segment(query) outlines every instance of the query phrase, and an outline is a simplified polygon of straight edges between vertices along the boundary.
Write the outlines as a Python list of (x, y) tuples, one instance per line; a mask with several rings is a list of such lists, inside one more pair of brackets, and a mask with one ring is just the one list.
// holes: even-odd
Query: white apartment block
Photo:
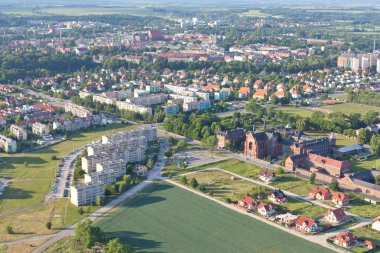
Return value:
[(377, 60), (377, 73), (380, 73), (380, 58), (378, 59)]
[[(167, 96), (164, 94), (154, 94), (150, 95), (128, 99), (126, 99), (126, 102), (137, 105), (144, 106), (149, 106), (159, 104), (161, 104), (165, 102)], [(147, 93), (149, 94), (149, 92)]]
[(178, 86), (174, 85), (169, 85), (165, 84), (164, 87), (164, 92), (168, 93), (172, 93), (185, 96), (195, 96), (195, 91), (198, 91), (196, 90), (190, 89), (187, 87)]
[(49, 134), (50, 133), (50, 129), (49, 126), (38, 122), (37, 122), (32, 125), (32, 132), (37, 135), (41, 136), (45, 136)]
[(27, 140), (27, 133), (24, 128), (21, 127), (16, 125), (11, 125), (10, 128), (10, 130), (13, 136), (17, 139), (21, 141), (23, 141)]
[(142, 114), (149, 113), (147, 114), (152, 114), (152, 108), (147, 107), (134, 104), (133, 104), (126, 102), (121, 101), (117, 101), (116, 103), (116, 107), (120, 110), (124, 110), (131, 111)]
[(208, 110), (210, 107), (210, 101), (208, 100), (203, 100), (199, 101), (190, 103), (184, 103), (183, 106), (183, 110), (184, 112), (194, 110)]
[(120, 132), (115, 134), (102, 136), (102, 142), (103, 144), (115, 142), (121, 140), (123, 140), (135, 138), (140, 138), (145, 137), (145, 140), (148, 141), (157, 140), (157, 128), (149, 127), (145, 127), (137, 129), (128, 131)]
[(93, 115), (91, 111), (87, 109), (82, 106), (77, 105), (72, 103), (66, 103), (65, 106), (65, 112), (70, 112), (74, 115), (78, 117), (85, 118)]
[(89, 183), (72, 186), (71, 186), (70, 190), (71, 196), (71, 201), (74, 205), (78, 206), (87, 205), (92, 203), (96, 201), (97, 196), (104, 197), (105, 195), (105, 189), (104, 184), (100, 182), (95, 182), (97, 183)]
[(16, 141), (15, 141), (10, 138), (5, 137), (7, 136), (1, 135), (0, 136), (0, 147), (7, 153), (16, 153), (17, 151), (17, 145)]
[(197, 97), (193, 96), (187, 96), (175, 94), (169, 94), (170, 99), (181, 100), (185, 103), (190, 103), (195, 102), (199, 99)]

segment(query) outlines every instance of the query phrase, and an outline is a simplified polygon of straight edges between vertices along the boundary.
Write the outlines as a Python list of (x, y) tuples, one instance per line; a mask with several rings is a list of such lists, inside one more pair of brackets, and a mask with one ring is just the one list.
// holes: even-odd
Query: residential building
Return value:
[(341, 192), (334, 192), (331, 199), (332, 201), (335, 205), (340, 207), (345, 206), (349, 204), (349, 197), (348, 195)]
[(330, 148), (335, 145), (335, 138), (332, 138), (325, 137), (321, 138), (305, 140), (301, 140), (296, 142), (294, 142), (294, 144), (290, 146), (291, 153), (294, 155), (298, 155), (308, 153), (312, 153), (322, 155), (326, 155), (330, 153)]
[(346, 232), (340, 232), (334, 239), (334, 243), (337, 245), (342, 246), (340, 247), (350, 248), (356, 244), (357, 240), (357, 236), (348, 231), (344, 231)]
[(371, 227), (373, 229), (380, 232), (380, 216), (378, 217), (377, 217), (374, 219), (372, 224)]
[(91, 111), (87, 109), (82, 106), (77, 105), (69, 102), (70, 103), (65, 103), (65, 112), (69, 112), (78, 117), (85, 118), (93, 115)]
[(0, 148), (1, 148), (7, 153), (16, 153), (17, 151), (17, 145), (16, 141), (12, 140), (11, 138), (7, 138), (6, 136), (0, 134)]
[(309, 195), (310, 199), (326, 200), (330, 200), (331, 198), (331, 193), (329, 189), (324, 187), (319, 187), (315, 189), (311, 189)]
[(274, 203), (278, 204), (282, 204), (286, 202), (287, 201), (287, 197), (283, 191), (279, 189), (273, 191), (268, 195), (268, 199)]
[(264, 89), (260, 89), (256, 90), (256, 91), (253, 96), (254, 99), (263, 100), (265, 100), (267, 98), (268, 94), (268, 90)]
[(291, 225), (295, 224), (295, 223), (299, 216), (298, 215), (294, 215), (290, 213), (285, 213), (287, 214), (281, 214), (276, 216), (276, 219), (279, 220), (280, 220), (280, 222), (284, 224)]
[(329, 209), (324, 215), (324, 220), (330, 223), (337, 224), (343, 221), (346, 217), (346, 215), (343, 208), (339, 208), (335, 209)]
[(249, 210), (253, 210), (257, 205), (257, 203), (255, 199), (251, 197), (247, 196), (244, 197), (244, 198), (238, 201), (238, 205), (244, 207)]
[(259, 179), (264, 182), (268, 182), (266, 183), (272, 182), (275, 178), (275, 174), (273, 170), (270, 170), (266, 168), (264, 169), (262, 169), (259, 174)]
[(175, 114), (179, 113), (179, 106), (176, 104), (171, 104), (167, 105), (161, 107), (164, 109), (164, 114), (166, 115)]
[(307, 217), (300, 217), (295, 221), (296, 229), (297, 229), (301, 231), (306, 233), (310, 233), (315, 232), (318, 228), (318, 226), (315, 220), (312, 219)]
[(50, 133), (50, 129), (49, 126), (38, 122), (37, 122), (32, 125), (32, 132), (37, 135), (41, 136), (45, 136), (49, 134)]
[(13, 125), (10, 126), (10, 131), (13, 136), (20, 141), (24, 141), (27, 140), (27, 133), (24, 128), (21, 127), (13, 124)]
[(73, 186), (71, 186), (70, 191), (70, 197), (71, 201), (74, 205), (79, 206), (88, 205), (95, 202), (97, 197), (99, 196), (103, 198), (105, 195), (105, 188), (103, 183), (98, 182), (96, 183), (91, 183), (81, 184)]
[(208, 100), (200, 100), (200, 101), (188, 103), (184, 103), (183, 106), (183, 110), (184, 112), (194, 110), (199, 110), (201, 111), (210, 109), (210, 101)]
[(141, 114), (146, 114), (144, 113), (151, 114), (152, 114), (152, 108), (147, 107), (134, 104), (122, 101), (117, 101), (116, 103), (116, 107), (120, 110), (125, 110), (135, 112)]
[(273, 204), (262, 202), (257, 206), (257, 209), (260, 215), (268, 217), (274, 215), (276, 212), (276, 208)]

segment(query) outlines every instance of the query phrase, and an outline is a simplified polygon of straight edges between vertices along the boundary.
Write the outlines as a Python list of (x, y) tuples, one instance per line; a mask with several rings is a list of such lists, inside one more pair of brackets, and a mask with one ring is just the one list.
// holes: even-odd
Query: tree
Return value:
[(24, 165), (25, 168), (29, 167), (29, 163), (26, 161), (25, 160)]
[(177, 149), (183, 149), (187, 148), (187, 144), (186, 141), (182, 140), (180, 140), (177, 144)]
[(367, 125), (372, 125), (378, 122), (379, 113), (372, 110), (369, 111), (364, 115), (363, 120)]
[(84, 211), (82, 207), (81, 206), (78, 210), (78, 213), (81, 215), (85, 214), (84, 213)]
[(196, 189), (198, 187), (198, 183), (196, 179), (197, 178), (192, 178), (190, 182), (190, 186), (194, 189)]
[(189, 184), (188, 183), (188, 180), (186, 176), (182, 176), (180, 179), (180, 182), (185, 185)]
[(75, 238), (79, 241), (83, 243), (87, 248), (91, 248), (94, 244), (100, 240), (102, 236), (102, 232), (100, 228), (92, 226), (92, 223), (90, 219), (85, 219), (84, 221), (78, 224), (75, 228)]
[(14, 234), (13, 228), (11, 226), (7, 226), (6, 229), (7, 233), (10, 234)]
[(377, 156), (380, 155), (380, 138), (378, 136), (374, 135), (371, 137), (370, 144), (370, 148), (372, 153)]
[(104, 198), (102, 196), (98, 195), (96, 198), (96, 205), (98, 206), (102, 206), (104, 203)]
[(169, 149), (165, 151), (165, 155), (168, 159), (169, 158), (173, 156), (173, 150), (171, 149)]
[(380, 176), (376, 176), (378, 177), (375, 177), (375, 183), (376, 185), (380, 185)]
[(202, 144), (207, 148), (211, 150), (211, 153), (213, 153), (216, 143), (216, 137), (214, 136), (208, 136), (210, 137), (206, 138)]
[(174, 137), (170, 136), (167, 138), (168, 143), (171, 145), (175, 145), (176, 141)]
[(336, 180), (334, 180), (330, 183), (329, 188), (334, 191), (339, 191), (340, 190), (338, 184)]
[(106, 253), (131, 253), (136, 252), (127, 245), (123, 245), (120, 240), (119, 238), (114, 238), (116, 239), (111, 240), (108, 242), (106, 247), (104, 251)]
[(359, 143), (363, 143), (364, 144), (369, 142), (371, 137), (371, 133), (367, 128), (364, 128), (360, 129), (357, 136)]
[(46, 228), (50, 230), (52, 226), (51, 220), (50, 222), (49, 220), (46, 224)]
[(296, 128), (301, 131), (305, 130), (305, 125), (306, 127), (305, 121), (302, 119), (298, 119), (300, 120), (297, 120), (296, 124)]
[(316, 173), (315, 175), (315, 173), (312, 173), (310, 177), (310, 182), (311, 184), (315, 184)]
[(284, 173), (284, 169), (280, 167), (278, 167), (275, 172), (276, 175), (282, 175)]
[(57, 156), (56, 155), (52, 155), (51, 158), (51, 160), (57, 160)]
[(148, 159), (147, 163), (146, 164), (147, 169), (150, 170), (154, 167), (154, 163), (153, 159)]
[(198, 187), (198, 190), (202, 192), (206, 192), (206, 188), (204, 184), (200, 184)]
[(129, 175), (124, 175), (123, 177), (123, 181), (124, 181), (127, 187), (129, 187), (131, 185), (132, 181), (132, 177)]

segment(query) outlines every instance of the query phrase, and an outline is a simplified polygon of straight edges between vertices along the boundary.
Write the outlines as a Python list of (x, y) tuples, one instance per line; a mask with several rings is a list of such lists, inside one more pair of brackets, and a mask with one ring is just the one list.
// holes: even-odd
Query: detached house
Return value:
[(249, 87), (242, 87), (238, 90), (238, 94), (239, 98), (240, 98), (244, 99), (249, 97), (251, 93), (251, 91)]
[(324, 218), (327, 222), (336, 224), (341, 222), (342, 221), (346, 218), (346, 215), (343, 209), (344, 208), (339, 208), (335, 209), (330, 209), (324, 214)]
[(309, 233), (316, 231), (318, 228), (318, 227), (317, 223), (313, 219), (306, 217), (300, 217), (296, 220), (295, 224), (297, 229), (304, 232)]
[(243, 199), (238, 201), (238, 205), (244, 207), (249, 210), (253, 210), (257, 205), (257, 204), (256, 200), (251, 197), (247, 196), (246, 195)]
[(349, 196), (341, 192), (334, 192), (331, 199), (332, 199), (332, 202), (337, 206), (344, 206), (349, 204)]
[(371, 228), (375, 230), (380, 232), (380, 216), (375, 218), (373, 223), (372, 224)]
[(258, 206), (257, 208), (260, 215), (268, 217), (274, 215), (276, 211), (275, 209), (276, 209), (274, 205), (269, 203), (261, 202)]
[(357, 237), (353, 234), (351, 232), (345, 231), (347, 232), (342, 232), (337, 235), (334, 239), (334, 243), (337, 245), (348, 248), (350, 248), (356, 244)]
[(259, 179), (262, 181), (266, 182), (270, 182), (274, 180), (275, 178), (275, 173), (271, 170), (267, 169), (263, 169), (259, 174)]
[(287, 197), (284, 193), (283, 191), (279, 190), (275, 190), (273, 191), (268, 195), (268, 199), (272, 201), (273, 203), (282, 204), (286, 202), (287, 201)]
[(268, 94), (268, 90), (263, 89), (260, 89), (256, 90), (256, 91), (253, 96), (254, 99), (264, 100), (266, 99)]
[(329, 189), (328, 188), (320, 187), (322, 188), (312, 189), (311, 188), (310, 193), (309, 195), (310, 199), (327, 200), (331, 199), (331, 193)]

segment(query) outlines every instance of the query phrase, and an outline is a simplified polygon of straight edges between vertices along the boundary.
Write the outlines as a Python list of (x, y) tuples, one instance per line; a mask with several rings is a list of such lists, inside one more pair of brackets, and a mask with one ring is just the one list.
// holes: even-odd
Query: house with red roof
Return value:
[(342, 232), (337, 235), (334, 239), (334, 243), (342, 247), (349, 248), (353, 247), (356, 244), (357, 240), (357, 236), (348, 231), (344, 232)]
[(310, 190), (309, 197), (312, 199), (324, 200), (328, 200), (331, 199), (331, 193), (329, 189), (324, 187), (319, 187), (321, 188), (312, 189)]
[(253, 210), (257, 205), (257, 203), (255, 199), (251, 197), (247, 196), (244, 197), (244, 198), (238, 201), (238, 205), (244, 207), (249, 210)]
[(268, 94), (268, 90), (263, 89), (260, 89), (256, 90), (256, 91), (253, 96), (254, 99), (265, 100), (267, 98)]
[(275, 205), (268, 203), (262, 202), (258, 205), (257, 209), (260, 215), (268, 217), (274, 215), (276, 213), (276, 209)]
[(284, 91), (277, 91), (272, 94), (272, 95), (276, 96), (278, 98), (284, 98), (286, 96), (286, 92)]
[(256, 80), (254, 83), (253, 88), (256, 89), (254, 90), (261, 89), (263, 85), (263, 81), (261, 80)]
[(318, 228), (318, 226), (315, 220), (312, 219), (307, 217), (300, 217), (296, 220), (295, 224), (296, 228), (297, 229), (304, 232), (309, 233), (316, 231)]
[(248, 87), (242, 87), (238, 90), (238, 94), (239, 98), (243, 98), (244, 99), (249, 97), (251, 93), (251, 89)]
[(362, 243), (370, 250), (375, 249), (377, 246), (378, 245), (373, 242), (368, 240), (366, 240)]
[(330, 223), (337, 224), (343, 221), (346, 217), (346, 215), (343, 209), (344, 208), (338, 208), (336, 209), (329, 209), (324, 215), (324, 220)]
[(349, 204), (349, 197), (348, 195), (341, 192), (334, 192), (331, 199), (334, 204), (341, 207)]

